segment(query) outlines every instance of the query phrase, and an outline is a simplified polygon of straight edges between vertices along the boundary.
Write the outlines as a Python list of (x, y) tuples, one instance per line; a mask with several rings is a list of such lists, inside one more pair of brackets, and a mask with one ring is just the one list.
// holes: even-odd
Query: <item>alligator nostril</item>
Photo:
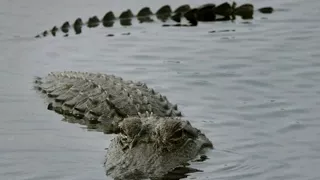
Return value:
[(49, 103), (47, 107), (48, 110), (53, 110), (53, 103)]
[(210, 142), (205, 142), (207, 143), (202, 144), (202, 149), (205, 148), (215, 149), (214, 148), (214, 147), (212, 143)]

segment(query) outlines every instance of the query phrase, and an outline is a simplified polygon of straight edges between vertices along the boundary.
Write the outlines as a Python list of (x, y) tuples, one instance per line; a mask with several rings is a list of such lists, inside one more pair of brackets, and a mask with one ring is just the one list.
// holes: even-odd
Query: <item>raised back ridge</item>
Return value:
[[(160, 22), (164, 23), (171, 20), (178, 24), (163, 24), (164, 27), (172, 26), (177, 27), (184, 27), (197, 26), (198, 22), (209, 21), (225, 21), (234, 20), (236, 16), (240, 16), (244, 19), (253, 19), (254, 7), (252, 4), (244, 4), (238, 7), (236, 3), (229, 4), (228, 2), (224, 2), (223, 4), (217, 5), (210, 3), (204, 4), (198, 7), (192, 8), (189, 4), (184, 4), (178, 7), (174, 11), (169, 5), (165, 5), (160, 8), (154, 14), (149, 7), (143, 7), (135, 16), (130, 9), (124, 10), (117, 18), (112, 11), (109, 11), (100, 19), (95, 15), (91, 17), (84, 23), (81, 18), (77, 18), (72, 25), (67, 21), (63, 23), (61, 27), (55, 26), (49, 30), (46, 30), (39, 34), (34, 37), (38, 38), (47, 36), (51, 33), (55, 37), (59, 31), (63, 32), (65, 37), (69, 35), (69, 31), (72, 27), (77, 35), (82, 32), (82, 27), (86, 25), (89, 28), (93, 28), (97, 27), (101, 24), (105, 27), (109, 28), (113, 26), (116, 21), (119, 21), (121, 26), (131, 26), (133, 18), (138, 19), (139, 23), (146, 23), (155, 22), (157, 18)], [(268, 14), (273, 12), (273, 7), (264, 7), (259, 9), (258, 8), (258, 12)], [(182, 19), (186, 19), (188, 23), (186, 24), (181, 24)]]
[(182, 115), (177, 106), (170, 103), (166, 97), (157, 92), (153, 88), (148, 88), (146, 84), (140, 82), (126, 81), (119, 77), (113, 75), (67, 71), (65, 72), (54, 72), (43, 78), (39, 77), (35, 77), (34, 85), (35, 89), (42, 93), (47, 100), (48, 104), (48, 109), (63, 115), (68, 119), (79, 119), (79, 123), (84, 121), (87, 124), (103, 125), (102, 129), (107, 133), (116, 133), (118, 130), (118, 123), (127, 117), (136, 116), (147, 112), (151, 112), (157, 116), (162, 117), (180, 117)]

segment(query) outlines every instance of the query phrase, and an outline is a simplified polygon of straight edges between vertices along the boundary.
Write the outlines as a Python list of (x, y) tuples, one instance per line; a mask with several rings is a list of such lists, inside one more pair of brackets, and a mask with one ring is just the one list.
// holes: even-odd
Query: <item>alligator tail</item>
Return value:
[[(90, 17), (85, 23), (81, 18), (77, 18), (72, 25), (68, 21), (64, 22), (60, 28), (56, 26), (52, 27), (50, 30), (46, 30), (39, 34), (35, 36), (36, 38), (47, 37), (51, 32), (52, 36), (56, 36), (59, 31), (63, 32), (64, 36), (68, 36), (70, 29), (73, 29), (76, 35), (82, 33), (82, 27), (86, 25), (89, 28), (93, 28), (97, 27), (101, 24), (105, 27), (112, 27), (116, 21), (119, 21), (121, 26), (131, 26), (133, 18), (138, 19), (139, 23), (148, 23), (155, 22), (154, 17), (164, 23), (171, 19), (178, 24), (163, 24), (164, 27), (171, 26), (184, 26), (188, 27), (193, 26), (197, 26), (198, 22), (209, 21), (223, 21), (234, 20), (236, 16), (240, 16), (244, 19), (253, 19), (254, 7), (252, 4), (244, 4), (237, 7), (236, 3), (229, 4), (228, 1), (217, 6), (214, 4), (205, 4), (201, 6), (194, 8), (187, 4), (182, 5), (178, 7), (174, 10), (168, 5), (164, 5), (154, 13), (153, 13), (149, 7), (143, 7), (135, 16), (130, 9), (123, 11), (117, 18), (112, 11), (107, 12), (101, 20), (96, 16)], [(262, 13), (273, 13), (273, 7), (264, 7), (257, 10)], [(189, 24), (181, 24), (182, 19), (186, 19)]]

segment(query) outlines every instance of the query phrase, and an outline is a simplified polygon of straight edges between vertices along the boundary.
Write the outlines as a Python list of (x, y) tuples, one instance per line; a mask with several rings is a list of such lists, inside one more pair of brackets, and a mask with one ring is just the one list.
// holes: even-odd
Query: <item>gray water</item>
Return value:
[[(203, 172), (190, 174), (189, 179), (242, 180), (318, 180), (320, 176), (320, 129), (319, 114), (320, 102), (320, 64), (319, 60), (320, 24), (320, 0), (276, 0), (236, 1), (240, 4), (248, 2), (258, 7), (271, 5), (277, 10), (271, 15), (256, 14), (253, 20), (246, 21), (238, 19), (234, 22), (203, 23), (193, 28), (161, 28), (159, 24), (139, 24), (126, 28), (122, 27), (87, 29), (79, 36), (33, 39), (34, 35), (68, 20), (72, 21), (79, 17), (85, 19), (94, 15), (102, 16), (111, 9), (117, 14), (128, 8), (136, 12), (143, 6), (150, 6), (153, 11), (165, 4), (170, 4), (173, 8), (185, 3), (196, 5), (210, 1), (203, 0), (191, 1), (171, 1), (123, 0), (119, 1), (103, 0), (88, 1), (72, 0), (57, 1), (47, 0), (1, 0), (0, 5), (0, 107), (1, 111), (0, 130), (0, 179), (50, 180), (48, 179), (73, 180), (94, 180), (111, 179), (105, 175), (102, 165), (104, 154), (112, 136), (88, 130), (79, 125), (63, 122), (61, 116), (46, 109), (44, 101), (32, 88), (33, 76), (43, 76), (52, 71), (62, 71), (66, 70), (100, 72), (120, 76), (126, 79), (142, 81), (168, 97), (170, 101), (179, 105), (186, 118), (196, 127), (202, 130), (213, 142), (216, 149), (209, 153), (209, 160), (199, 163), (193, 163), (192, 167), (202, 169)], [(213, 30), (235, 30), (228, 32), (207, 33)], [(120, 36), (126, 32), (131, 32), (131, 36)], [(104, 37), (110, 33), (114, 33), (115, 37)], [(224, 1), (215, 1), (217, 4)]]

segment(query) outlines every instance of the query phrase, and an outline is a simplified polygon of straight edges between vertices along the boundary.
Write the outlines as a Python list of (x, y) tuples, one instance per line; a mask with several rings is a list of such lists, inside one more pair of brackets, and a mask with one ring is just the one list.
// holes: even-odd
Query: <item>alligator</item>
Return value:
[[(81, 18), (77, 18), (71, 26), (68, 21), (64, 22), (59, 29), (56, 25), (50, 30), (46, 30), (39, 34), (35, 36), (37, 38), (49, 36), (50, 32), (54, 36), (56, 36), (57, 32), (60, 31), (64, 33), (64, 36), (69, 36), (69, 31), (72, 27), (76, 35), (81, 34), (82, 32), (82, 27), (86, 25), (89, 28), (93, 28), (97, 27), (101, 24), (105, 27), (112, 27), (117, 20), (120, 21), (121, 26), (131, 26), (134, 18), (138, 20), (141, 23), (145, 23), (156, 22), (153, 18), (155, 16), (159, 21), (164, 23), (168, 21), (168, 20), (172, 20), (178, 24), (164, 24), (161, 26), (166, 27), (171, 26), (178, 27), (188, 27), (197, 26), (198, 22), (221, 21), (225, 21), (234, 20), (236, 16), (240, 16), (244, 19), (252, 19), (254, 11), (254, 6), (248, 3), (237, 7), (237, 5), (234, 1), (232, 4), (226, 2), (217, 6), (213, 3), (209, 3), (193, 8), (188, 4), (184, 4), (178, 7), (173, 11), (169, 5), (165, 5), (160, 8), (156, 13), (153, 13), (149, 7), (143, 7), (135, 16), (130, 9), (123, 11), (117, 18), (112, 11), (107, 12), (101, 20), (96, 15), (89, 18), (87, 22), (84, 22)], [(271, 7), (263, 7), (258, 9), (259, 12), (268, 14), (273, 12), (274, 9)], [(189, 24), (181, 24), (184, 18)], [(125, 33), (122, 35), (128, 35), (131, 33)], [(111, 33), (107, 36), (113, 36)]]
[(113, 133), (116, 135), (107, 149), (104, 164), (106, 175), (113, 177), (115, 179), (140, 179), (144, 178), (159, 179), (169, 179), (186, 176), (185, 173), (200, 171), (196, 169), (188, 168), (189, 162), (194, 160), (202, 161), (208, 158), (205, 155), (208, 150), (213, 149), (213, 144), (199, 129), (192, 127), (189, 121), (181, 119), (184, 118), (177, 106), (170, 103), (167, 98), (141, 82), (128, 81), (116, 76), (98, 73), (91, 73), (66, 71), (64, 72), (51, 72), (45, 77), (35, 77), (34, 83), (34, 87), (46, 100), (48, 105), (47, 108), (56, 112), (62, 115), (66, 118), (76, 119), (75, 122), (82, 123), (86, 125), (95, 124), (97, 130), (101, 130), (107, 134)]

